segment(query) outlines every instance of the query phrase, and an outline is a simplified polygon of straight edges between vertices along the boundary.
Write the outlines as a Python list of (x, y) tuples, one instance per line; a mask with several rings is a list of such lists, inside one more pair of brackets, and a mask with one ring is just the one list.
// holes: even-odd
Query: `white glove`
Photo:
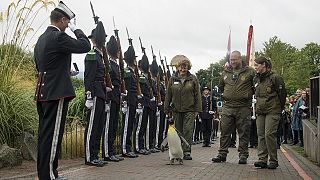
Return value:
[(256, 104), (257, 100), (256, 99), (252, 99), (252, 103)]
[(112, 88), (108, 87), (106, 87), (106, 92), (111, 92), (112, 90)]
[(214, 111), (209, 111), (208, 113), (212, 115), (213, 113), (214, 115)]
[(121, 107), (121, 111), (124, 113), (126, 113), (128, 109), (127, 104), (127, 102), (125, 101), (123, 101)]
[(155, 101), (155, 97), (154, 96), (149, 100), (154, 101)]
[(137, 108), (136, 111), (139, 115), (140, 114), (143, 112), (143, 108)]
[(105, 112), (110, 112), (110, 103), (106, 102), (105, 105)]
[(158, 106), (162, 106), (163, 104), (162, 100), (161, 102), (158, 103)]
[(140, 99), (143, 97), (143, 94), (137, 96), (139, 100)]
[(68, 26), (73, 33), (77, 28), (76, 27), (76, 20), (74, 17), (73, 21), (70, 21), (68, 25)]
[(126, 89), (124, 93), (121, 93), (122, 98), (123, 97), (126, 97), (127, 95), (127, 91)]
[(160, 115), (160, 110), (157, 110), (156, 112), (156, 116), (159, 117)]
[(77, 71), (71, 70), (70, 73), (71, 76), (75, 76), (79, 74), (79, 71)]
[(87, 101), (86, 99), (85, 105), (88, 109), (92, 109), (93, 105), (93, 100), (92, 99), (88, 99)]

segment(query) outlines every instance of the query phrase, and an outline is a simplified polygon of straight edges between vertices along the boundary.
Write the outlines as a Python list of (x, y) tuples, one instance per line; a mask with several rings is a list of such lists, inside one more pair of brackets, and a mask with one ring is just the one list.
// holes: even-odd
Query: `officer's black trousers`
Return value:
[(88, 109), (86, 118), (87, 122), (85, 129), (85, 133), (84, 137), (85, 141), (85, 161), (88, 162), (99, 158), (100, 146), (100, 142), (105, 122), (105, 100), (98, 97), (94, 97), (93, 100), (93, 105), (92, 110)]
[(212, 119), (202, 119), (202, 123), (201, 123), (202, 125), (203, 139), (203, 141), (204, 139), (203, 144), (209, 145), (210, 144), (210, 140), (212, 128)]
[(158, 139), (156, 143), (156, 145), (159, 149), (160, 147), (162, 142), (165, 137), (165, 132), (166, 128), (165, 125), (166, 127), (165, 119), (165, 115), (164, 111), (160, 109), (160, 119), (159, 126), (156, 128), (158, 128), (157, 135)]
[(250, 135), (250, 142), (249, 140), (250, 146), (256, 146), (258, 145), (258, 141), (257, 130), (256, 120), (251, 119)]
[[(150, 115), (149, 114), (151, 113), (151, 109), (148, 107), (144, 107), (142, 117), (142, 119), (140, 119), (137, 121), (136, 138), (136, 150), (138, 151), (145, 148), (145, 136), (149, 144), (148, 138), (149, 140), (149, 135), (150, 134), (146, 133), (147, 129), (147, 125), (149, 120)], [(146, 148), (148, 148), (147, 146)]]
[(202, 126), (200, 121), (201, 120), (197, 119), (195, 121), (195, 126), (194, 133), (193, 138), (194, 136), (193, 141), (195, 142), (200, 141), (202, 139), (201, 134), (202, 134), (201, 130)]
[(123, 118), (122, 118), (124, 122), (123, 123), (123, 131), (122, 136), (123, 134), (122, 141), (122, 153), (125, 154), (131, 152), (132, 150), (133, 143), (132, 142), (132, 135), (134, 124), (136, 121), (135, 117), (136, 113), (136, 108), (137, 107), (129, 105), (128, 108), (127, 112), (125, 113)]
[(155, 141), (156, 133), (157, 123), (156, 110), (150, 110), (149, 119), (149, 127), (146, 128), (148, 128), (149, 138), (149, 149), (153, 149), (155, 146)]
[(62, 99), (58, 100), (40, 102), (37, 102), (37, 109), (39, 117), (38, 138), (38, 149), (37, 166), (38, 176), (40, 180), (55, 179), (58, 175), (57, 166), (58, 168), (58, 154), (60, 153), (61, 143), (64, 131), (65, 124), (69, 100), (70, 99)]
[(103, 156), (101, 157), (109, 157), (115, 155), (115, 150), (114, 145), (115, 147), (114, 141), (115, 143), (116, 133), (117, 131), (119, 118), (120, 104), (119, 104), (114, 101), (112, 101), (111, 100), (109, 117), (106, 116), (105, 127), (103, 133), (103, 137), (102, 144), (103, 150), (102, 149)]

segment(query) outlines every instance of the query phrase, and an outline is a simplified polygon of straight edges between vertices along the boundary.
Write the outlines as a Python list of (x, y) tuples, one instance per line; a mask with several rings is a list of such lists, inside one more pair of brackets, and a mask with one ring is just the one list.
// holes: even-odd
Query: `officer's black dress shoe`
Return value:
[(139, 157), (137, 155), (132, 152), (127, 152), (129, 153), (123, 154), (124, 157), (133, 158)]
[(230, 144), (229, 147), (232, 148), (236, 148), (236, 145), (232, 144)]
[(58, 177), (54, 179), (56, 180), (67, 180), (67, 178), (62, 176), (58, 176)]
[(247, 164), (247, 158), (242, 156), (239, 158), (238, 164)]
[(112, 156), (104, 158), (105, 162), (106, 161), (119, 162), (120, 160), (115, 156)]
[(108, 164), (108, 161), (103, 159), (99, 160), (104, 164)]
[(212, 161), (215, 163), (225, 162), (226, 161), (226, 157), (219, 154), (220, 155), (216, 155), (218, 156), (212, 158)]
[(104, 163), (98, 159), (94, 159), (96, 160), (93, 160), (89, 162), (85, 162), (86, 165), (94, 166), (99, 167), (103, 167), (104, 165)]
[(151, 153), (149, 152), (148, 151), (144, 149), (140, 149), (140, 150), (136, 152), (136, 153), (144, 155), (149, 155)]
[(192, 160), (192, 158), (190, 154), (185, 154), (187, 155), (184, 155), (183, 159), (186, 160)]
[(259, 167), (263, 169), (268, 167), (267, 163), (260, 161), (258, 161), (254, 163), (255, 168), (256, 167)]
[(270, 163), (269, 163), (268, 167), (267, 165), (268, 169), (275, 169), (279, 166), (277, 162), (272, 162)]
[(116, 155), (114, 156), (120, 160), (118, 161), (121, 161), (125, 159), (120, 155)]

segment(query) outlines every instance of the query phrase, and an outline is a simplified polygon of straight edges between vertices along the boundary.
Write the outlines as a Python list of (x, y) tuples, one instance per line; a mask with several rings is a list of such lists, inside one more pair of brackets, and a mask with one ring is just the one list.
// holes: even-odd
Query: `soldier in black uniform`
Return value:
[(210, 90), (208, 87), (204, 87), (203, 89), (202, 102), (202, 112), (200, 113), (200, 117), (202, 121), (202, 125), (203, 139), (204, 139), (203, 143), (203, 147), (210, 147), (210, 143), (211, 139), (210, 140), (212, 128), (212, 122), (213, 118), (214, 110), (213, 108), (215, 107), (212, 102), (212, 98), (210, 95)]
[(86, 100), (87, 114), (86, 119), (87, 121), (85, 129), (85, 164), (99, 167), (103, 166), (105, 162), (99, 161), (100, 142), (102, 135), (103, 128), (105, 123), (105, 111), (106, 95), (105, 72), (105, 66), (103, 60), (103, 55), (101, 47), (98, 47), (96, 43), (97, 39), (96, 38), (97, 36), (95, 28), (89, 37), (91, 40), (93, 45), (93, 49), (89, 52), (87, 54), (85, 58), (85, 67), (84, 80), (86, 96)]
[(148, 59), (146, 55), (143, 55), (141, 60), (139, 61), (138, 65), (141, 71), (141, 74), (139, 78), (140, 88), (141, 86), (141, 91), (143, 95), (143, 112), (142, 119), (137, 120), (136, 137), (136, 149), (137, 153), (147, 155), (151, 153), (148, 148), (149, 141), (150, 135), (149, 137), (149, 133), (147, 133), (147, 128), (150, 116), (152, 112), (151, 105), (151, 101), (155, 101), (155, 98), (151, 96), (152, 87), (149, 82), (147, 72), (148, 74), (149, 68), (149, 63)]
[(125, 158), (118, 156), (116, 156), (115, 151), (115, 144), (114, 144), (116, 136), (116, 132), (118, 127), (119, 116), (120, 106), (120, 85), (121, 85), (119, 64), (117, 64), (118, 52), (118, 47), (116, 39), (114, 36), (111, 36), (109, 41), (107, 44), (107, 51), (109, 56), (110, 68), (110, 72), (109, 72), (111, 79), (113, 88), (112, 91), (107, 94), (107, 107), (105, 129), (104, 127), (102, 146), (103, 152), (102, 156), (104, 160), (109, 161), (118, 162)]
[(135, 52), (133, 48), (133, 46), (129, 46), (127, 50), (124, 54), (124, 58), (127, 65), (127, 66), (124, 71), (124, 78), (126, 86), (127, 94), (128, 95), (124, 98), (122, 110), (124, 116), (123, 121), (124, 119), (123, 127), (122, 148), (122, 152), (125, 157), (133, 158), (138, 157), (132, 150), (133, 146), (132, 137), (133, 128), (136, 121), (135, 116), (138, 102), (137, 91), (137, 82), (138, 80), (134, 72), (134, 66), (136, 55), (135, 57)]
[(159, 68), (160, 84), (160, 90), (161, 102), (158, 107), (160, 114), (159, 113), (160, 118), (159, 119), (159, 123), (157, 127), (156, 140), (156, 148), (159, 149), (163, 140), (164, 139), (166, 135), (165, 134), (167, 124), (166, 121), (166, 115), (164, 112), (164, 105), (163, 103), (165, 99), (165, 87), (163, 75), (164, 74), (162, 69), (160, 65), (159, 64)]
[[(75, 14), (64, 4), (61, 1), (56, 8), (51, 13), (50, 18), (51, 24), (39, 38), (34, 49), (34, 54), (36, 67), (38, 74), (38, 80), (35, 95), (35, 100), (37, 103), (37, 109), (39, 117), (38, 142), (37, 170), (39, 179), (59, 179), (57, 170), (58, 164), (58, 153), (57, 153), (61, 146), (61, 142), (64, 130), (67, 111), (69, 102), (76, 96), (72, 84), (70, 75), (71, 63), (71, 53), (87, 53), (90, 49), (90, 43), (87, 37), (80, 29), (76, 29), (75, 25), (70, 23), (70, 19), (74, 18)], [(74, 33), (77, 39), (73, 39), (64, 32), (68, 25)]]

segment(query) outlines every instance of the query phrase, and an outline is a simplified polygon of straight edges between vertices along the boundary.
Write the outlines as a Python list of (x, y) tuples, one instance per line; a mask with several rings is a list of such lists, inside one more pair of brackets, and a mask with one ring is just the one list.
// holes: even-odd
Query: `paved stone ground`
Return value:
[[(124, 161), (116, 163), (112, 162), (101, 168), (83, 165), (83, 159), (65, 161), (61, 161), (60, 165), (61, 169), (59, 173), (69, 179), (79, 180), (84, 179), (86, 180), (91, 179), (95, 180), (98, 179), (142, 179), (146, 180), (150, 179), (154, 180), (159, 179), (190, 179), (194, 180), (199, 179), (217, 179), (221, 180), (228, 179), (246, 179), (253, 180), (260, 179), (283, 180), (288, 179), (293, 180), (298, 179), (302, 179), (284, 155), (282, 151), (278, 150), (279, 168), (274, 170), (264, 169), (258, 169), (253, 166), (253, 164), (257, 159), (257, 149), (250, 149), (250, 154), (248, 160), (248, 164), (244, 165), (238, 165), (238, 153), (236, 148), (229, 148), (230, 152), (225, 163), (212, 163), (211, 158), (217, 154), (218, 146), (217, 140), (210, 148), (201, 147), (201, 144), (192, 146), (192, 154), (193, 160), (189, 161), (184, 161), (184, 165), (168, 165), (168, 151), (161, 153), (152, 154), (147, 156), (140, 155), (140, 157), (133, 159), (125, 159)], [(312, 179), (320, 179), (320, 168), (314, 165), (299, 154), (290, 151), (290, 146), (282, 146), (289, 154), (305, 171)], [(7, 175), (8, 169), (0, 170), (0, 179), (34, 179), (36, 174), (35, 169), (35, 164), (31, 165), (32, 163), (28, 165), (30, 170), (26, 173), (20, 169), (21, 173), (14, 168), (12, 172), (16, 172), (15, 174)]]

